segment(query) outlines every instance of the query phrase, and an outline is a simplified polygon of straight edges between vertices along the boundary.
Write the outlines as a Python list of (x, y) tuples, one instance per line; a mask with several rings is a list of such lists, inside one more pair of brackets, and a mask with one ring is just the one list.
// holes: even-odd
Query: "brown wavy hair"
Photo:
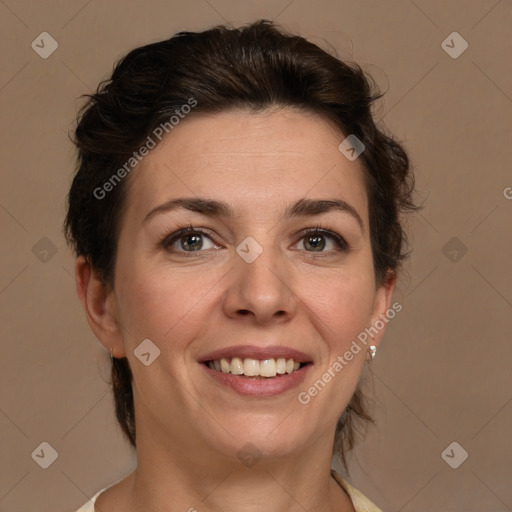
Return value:
[[(105, 200), (98, 199), (94, 192), (112, 177), (146, 141), (156, 127), (164, 123), (193, 97), (197, 103), (188, 115), (198, 115), (240, 109), (258, 112), (271, 107), (291, 107), (321, 115), (345, 135), (353, 134), (365, 144), (365, 151), (358, 157), (362, 160), (369, 207), (370, 234), (376, 284), (380, 285), (395, 276), (408, 254), (405, 249), (407, 239), (401, 220), (402, 213), (417, 209), (412, 199), (414, 180), (405, 150), (394, 138), (376, 125), (371, 112), (372, 104), (382, 96), (373, 80), (359, 65), (342, 61), (300, 36), (287, 33), (268, 20), (260, 20), (238, 29), (222, 25), (200, 32), (180, 32), (168, 39), (134, 49), (118, 62), (110, 79), (101, 82), (79, 113), (73, 140), (77, 149), (77, 169), (68, 196), (64, 232), (76, 255), (84, 255), (106, 286), (113, 287), (116, 253), (120, 222), (124, 209), (127, 178), (119, 181), (109, 192)], [(136, 448), (136, 430), (131, 371), (127, 358), (113, 358), (112, 363), (112, 386), (118, 423), (132, 446)], [(338, 422), (333, 452), (338, 455), (348, 473), (346, 456), (355, 444), (359, 425), (374, 421), (368, 412), (364, 394), (359, 386)]]

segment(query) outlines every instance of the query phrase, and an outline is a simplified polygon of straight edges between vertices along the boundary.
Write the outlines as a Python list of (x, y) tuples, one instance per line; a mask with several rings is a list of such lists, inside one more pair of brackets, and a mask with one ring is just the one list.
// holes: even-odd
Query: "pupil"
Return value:
[[(184, 248), (196, 249), (200, 249), (202, 246), (202, 241), (200, 235), (194, 234), (190, 235), (187, 235), (185, 239), (185, 243), (183, 245)], [(193, 247), (196, 242), (199, 246)]]
[(324, 248), (325, 246), (325, 242), (323, 238), (323, 236), (315, 235), (314, 236), (310, 236), (308, 239), (308, 243), (312, 248), (316, 249), (320, 248), (320, 250)]

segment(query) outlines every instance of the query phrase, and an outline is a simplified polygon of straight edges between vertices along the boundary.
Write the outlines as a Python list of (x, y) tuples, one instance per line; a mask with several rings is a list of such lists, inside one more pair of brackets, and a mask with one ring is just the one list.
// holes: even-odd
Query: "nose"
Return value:
[(295, 316), (299, 300), (293, 289), (294, 285), (291, 269), (287, 268), (286, 263), (270, 248), (264, 250), (255, 261), (248, 263), (236, 254), (234, 256), (233, 270), (229, 273), (228, 287), (224, 297), (224, 307), (225, 313), (228, 317), (237, 319), (246, 318), (248, 322), (252, 322), (256, 324), (263, 324), (273, 322), (283, 323), (288, 321)]

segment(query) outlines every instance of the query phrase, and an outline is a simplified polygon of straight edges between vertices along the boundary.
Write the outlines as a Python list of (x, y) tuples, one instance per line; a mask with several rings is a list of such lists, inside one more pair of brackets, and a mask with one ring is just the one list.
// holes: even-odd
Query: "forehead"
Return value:
[(346, 135), (319, 115), (291, 109), (276, 109), (257, 113), (239, 110), (206, 115), (194, 115), (181, 121), (135, 168), (130, 175), (126, 201), (126, 215), (133, 220), (142, 219), (154, 207), (174, 197), (190, 197), (195, 196), (216, 198), (231, 204), (240, 217), (253, 217), (256, 210), (261, 219), (279, 212), (279, 208), (304, 197), (319, 198), (339, 198), (351, 203), (359, 212), (367, 225), (367, 201), (361, 160), (349, 161), (337, 148)]

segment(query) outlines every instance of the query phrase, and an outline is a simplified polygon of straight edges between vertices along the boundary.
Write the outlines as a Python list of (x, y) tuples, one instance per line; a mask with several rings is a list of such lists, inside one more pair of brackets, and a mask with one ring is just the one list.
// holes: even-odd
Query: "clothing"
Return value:
[[(337, 482), (347, 493), (351, 499), (356, 512), (383, 512), (375, 505), (359, 491), (353, 487), (342, 477), (335, 470), (331, 470), (331, 474)], [(95, 512), (94, 508), (94, 504), (97, 498), (102, 492), (112, 486), (110, 486), (101, 490), (91, 498), (92, 499), (82, 506), (77, 512)]]
[(363, 495), (360, 491), (353, 487), (334, 470), (332, 468), (331, 474), (338, 483), (347, 493), (350, 497), (353, 505), (356, 512), (383, 512), (376, 505)]

